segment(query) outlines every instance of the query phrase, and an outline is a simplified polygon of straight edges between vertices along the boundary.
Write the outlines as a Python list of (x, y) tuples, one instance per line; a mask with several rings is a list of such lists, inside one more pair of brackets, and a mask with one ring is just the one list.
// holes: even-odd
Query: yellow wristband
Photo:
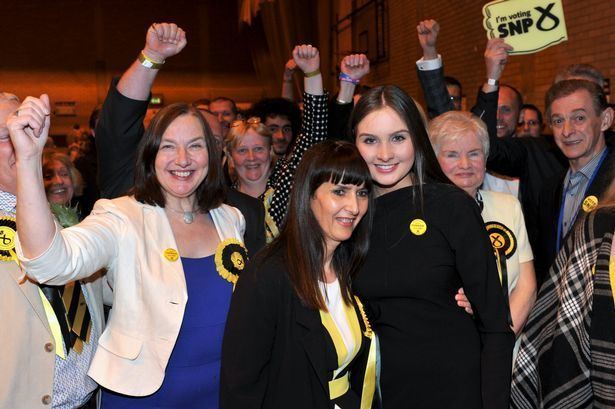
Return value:
[(307, 78), (313, 77), (319, 75), (320, 73), (320, 69), (317, 69), (311, 72), (304, 73), (304, 76)]
[(160, 69), (164, 65), (165, 61), (160, 62), (154, 61), (154, 60), (150, 58), (142, 52), (141, 51), (138, 58), (141, 64), (142, 65), (147, 68), (154, 69)]

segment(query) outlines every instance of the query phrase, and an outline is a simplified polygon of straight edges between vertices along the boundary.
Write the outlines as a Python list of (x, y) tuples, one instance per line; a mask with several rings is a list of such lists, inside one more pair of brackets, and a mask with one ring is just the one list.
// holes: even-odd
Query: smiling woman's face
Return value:
[(44, 165), (43, 172), (44, 184), (47, 198), (50, 203), (65, 205), (69, 204), (74, 194), (74, 186), (71, 178), (70, 171), (61, 161), (55, 160), (51, 160)]
[(208, 172), (209, 158), (203, 129), (198, 119), (194, 115), (186, 114), (178, 117), (171, 123), (163, 134), (155, 161), (155, 172), (165, 197), (184, 198), (192, 196), (206, 176)]
[(361, 155), (367, 164), (373, 179), (378, 185), (380, 194), (406, 187), (412, 184), (410, 172), (414, 164), (415, 152), (408, 127), (398, 114), (391, 107), (385, 107), (372, 112), (367, 115), (358, 123), (356, 131), (356, 145)]

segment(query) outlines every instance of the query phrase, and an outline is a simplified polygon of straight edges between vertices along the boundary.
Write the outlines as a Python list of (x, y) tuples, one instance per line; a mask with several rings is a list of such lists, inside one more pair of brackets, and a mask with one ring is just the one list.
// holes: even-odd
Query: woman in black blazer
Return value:
[(346, 142), (327, 141), (314, 147), (307, 152), (297, 171), (286, 223), (279, 237), (250, 263), (238, 282), (230, 308), (223, 344), (221, 378), (221, 408), (278, 408), (287, 407), (311, 409), (326, 408), (370, 408), (374, 397), (376, 348), (372, 332), (360, 302), (351, 295), (351, 278), (360, 265), (367, 251), (371, 217), (370, 206), (372, 186), (368, 168), (353, 145)]

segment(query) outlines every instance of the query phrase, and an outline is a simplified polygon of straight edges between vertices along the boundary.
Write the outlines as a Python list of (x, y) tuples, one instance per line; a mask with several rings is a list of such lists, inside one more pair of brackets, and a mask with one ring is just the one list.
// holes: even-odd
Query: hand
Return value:
[(467, 298), (464, 292), (463, 288), (460, 288), (455, 296), (455, 300), (456, 300), (458, 306), (464, 309), (468, 314), (473, 315), (473, 310), (471, 304)]
[(425, 20), (420, 22), (417, 26), (418, 38), (420, 44), (423, 50), (424, 59), (433, 59), (437, 58), (436, 46), (437, 40), (438, 35), (440, 30), (439, 25), (435, 20)]
[(183, 29), (172, 23), (153, 23), (148, 29), (146, 37), (146, 43), (143, 52), (150, 58), (158, 62), (162, 62), (171, 57), (181, 52), (187, 43), (186, 35)]
[(369, 73), (370, 69), (370, 64), (369, 60), (365, 54), (353, 54), (344, 57), (340, 64), (340, 68), (341, 72), (348, 75), (354, 80), (359, 80)]
[(498, 38), (494, 38), (488, 40), (484, 55), (486, 67), (486, 72), (487, 78), (499, 80), (507, 62), (508, 52), (512, 51), (513, 47), (505, 43), (504, 39)]
[(9, 116), (7, 123), (12, 144), (14, 148), (17, 161), (25, 159), (40, 158), (48, 136), (50, 125), (50, 105), (49, 98), (45, 93), (39, 97), (41, 98), (27, 97), (16, 112)]
[(292, 77), (294, 73), (297, 68), (297, 64), (295, 62), (293, 58), (289, 59), (285, 65), (284, 75), (284, 79), (288, 80), (292, 80)]
[(310, 45), (300, 45), (295, 47), (292, 53), (294, 61), (299, 68), (305, 73), (314, 72), (320, 68), (320, 60), (319, 53), (317, 48)]

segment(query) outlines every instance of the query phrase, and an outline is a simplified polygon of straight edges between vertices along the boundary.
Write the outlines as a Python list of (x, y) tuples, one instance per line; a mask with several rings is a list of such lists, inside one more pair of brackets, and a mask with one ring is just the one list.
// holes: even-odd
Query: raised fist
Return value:
[(508, 58), (508, 52), (512, 51), (513, 47), (505, 43), (504, 39), (498, 38), (488, 39), (484, 55), (486, 67), (486, 74), (488, 78), (494, 79), (498, 80), (500, 78)]
[(354, 80), (359, 80), (369, 73), (370, 69), (370, 64), (369, 60), (365, 54), (351, 54), (343, 58), (340, 64), (340, 68), (341, 72), (349, 76)]
[(310, 73), (315, 71), (320, 68), (320, 60), (319, 53), (317, 48), (310, 45), (300, 45), (295, 47), (292, 53), (294, 61), (299, 68), (305, 73)]
[(172, 23), (154, 23), (148, 28), (145, 46), (143, 51), (146, 56), (158, 62), (163, 62), (168, 58), (176, 55), (183, 50), (187, 43), (186, 35), (183, 29)]
[(423, 50), (435, 50), (438, 36), (440, 28), (438, 23), (434, 20), (431, 19), (422, 21), (417, 25), (417, 29), (419, 42)]
[(8, 117), (7, 124), (17, 160), (40, 158), (48, 136), (50, 125), (50, 106), (49, 97), (44, 93), (40, 98), (28, 97), (23, 101), (18, 110)]

